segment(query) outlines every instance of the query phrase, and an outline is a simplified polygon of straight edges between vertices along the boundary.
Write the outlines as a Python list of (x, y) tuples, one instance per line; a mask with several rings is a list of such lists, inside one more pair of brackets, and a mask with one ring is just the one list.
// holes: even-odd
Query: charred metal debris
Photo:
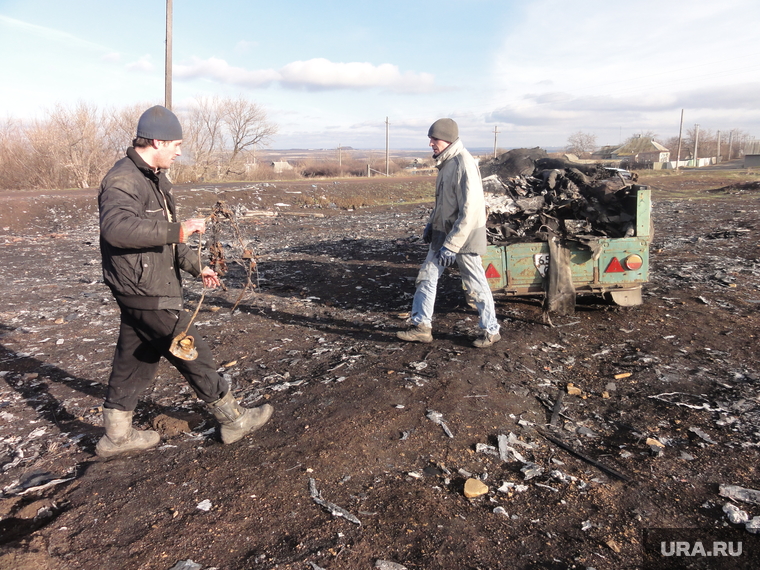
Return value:
[(488, 215), (487, 232), (489, 243), (496, 245), (521, 242), (548, 241), (551, 235), (588, 244), (601, 238), (631, 237), (635, 230), (635, 210), (627, 198), (636, 196), (633, 185), (637, 177), (623, 178), (619, 172), (607, 168), (600, 164), (580, 164), (549, 158), (542, 149), (515, 149), (481, 164), (480, 169), (483, 180)]

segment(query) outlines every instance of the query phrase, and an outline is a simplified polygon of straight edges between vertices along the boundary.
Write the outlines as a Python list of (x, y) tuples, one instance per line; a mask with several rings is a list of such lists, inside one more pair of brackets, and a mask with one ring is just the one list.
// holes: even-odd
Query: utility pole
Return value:
[(386, 152), (385, 163), (386, 169), (385, 171), (386, 177), (389, 176), (389, 127), (390, 123), (389, 122), (388, 117), (386, 117)]
[(339, 142), (338, 146), (338, 150), (339, 168), (339, 173), (342, 177), (342, 159), (341, 146)]
[(173, 0), (166, 0), (166, 40), (165, 63), (165, 107), (171, 111), (172, 106), (172, 29), (173, 11), (172, 4)]
[(734, 131), (732, 130), (730, 131), (729, 132), (729, 140), (728, 157), (729, 162), (731, 159), (732, 149), (733, 137)]
[(681, 115), (678, 140), (678, 145), (676, 165), (675, 171), (679, 169), (680, 156), (682, 136), (683, 118), (684, 111), (682, 108)]
[(695, 167), (698, 167), (698, 150), (699, 128), (699, 124), (695, 124), (695, 132), (694, 151), (694, 155)]
[(721, 153), (721, 141), (720, 130), (718, 130), (717, 133), (717, 148), (716, 163), (720, 163)]
[(494, 126), (494, 149), (493, 154), (495, 159), (497, 155), (497, 142), (498, 126)]

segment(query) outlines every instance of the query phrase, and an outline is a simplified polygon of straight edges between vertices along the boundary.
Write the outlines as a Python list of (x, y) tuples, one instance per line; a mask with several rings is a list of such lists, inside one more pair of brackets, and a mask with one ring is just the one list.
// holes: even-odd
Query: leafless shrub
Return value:
[(108, 127), (105, 132), (105, 144), (112, 154), (115, 160), (124, 156), (126, 149), (130, 146), (136, 135), (136, 126), (141, 115), (146, 109), (152, 106), (152, 104), (144, 103), (131, 105), (120, 109), (112, 109), (107, 112), (108, 122)]
[(0, 124), (0, 172), (2, 176), (2, 187), (9, 189), (21, 189), (28, 185), (26, 178), (25, 166), (29, 161), (30, 150), (24, 139), (22, 125), (17, 121), (10, 118)]
[(327, 177), (332, 178), (341, 176), (341, 168), (337, 160), (327, 160), (308, 159), (297, 162), (296, 168), (302, 177), (312, 178), (316, 177), (325, 178)]
[(67, 109), (59, 105), (48, 114), (48, 121), (54, 144), (46, 149), (62, 168), (60, 175), (64, 186), (86, 188), (98, 185), (109, 167), (112, 155), (103, 143), (109, 122), (95, 106), (81, 102), (73, 109)]
[(567, 142), (566, 151), (579, 156), (592, 153), (597, 148), (595, 135), (589, 133), (585, 133), (581, 131), (577, 131), (569, 136)]
[(266, 145), (277, 130), (277, 125), (268, 121), (265, 111), (259, 106), (241, 97), (235, 99), (215, 97), (197, 99), (191, 107), (182, 117), (184, 142), (183, 146), (185, 158), (175, 166), (173, 173), (176, 180), (193, 182), (199, 181), (241, 179), (251, 172), (251, 164), (255, 164), (255, 158), (248, 157), (255, 152), (256, 145)]

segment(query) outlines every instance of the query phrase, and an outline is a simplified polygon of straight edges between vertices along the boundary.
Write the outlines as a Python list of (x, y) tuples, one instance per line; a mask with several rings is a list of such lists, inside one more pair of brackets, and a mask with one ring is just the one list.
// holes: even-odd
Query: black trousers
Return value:
[(187, 361), (176, 357), (169, 352), (172, 340), (178, 334), (184, 331), (191, 317), (190, 312), (170, 310), (142, 310), (129, 308), (120, 304), (121, 314), (120, 332), (115, 351), (104, 407), (125, 411), (133, 411), (137, 404), (139, 395), (153, 382), (158, 369), (160, 358), (164, 357), (183, 375), (200, 399), (208, 403), (216, 401), (229, 390), (227, 383), (217, 372), (210, 347), (192, 324), (186, 334), (193, 336), (198, 354), (197, 360)]

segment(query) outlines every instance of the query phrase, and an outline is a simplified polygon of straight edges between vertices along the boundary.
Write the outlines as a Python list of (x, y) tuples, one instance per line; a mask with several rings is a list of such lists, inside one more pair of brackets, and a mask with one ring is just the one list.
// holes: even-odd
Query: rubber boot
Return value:
[(421, 324), (415, 325), (404, 331), (399, 331), (395, 334), (399, 339), (410, 342), (415, 342), (430, 343), (433, 341), (432, 332), (432, 327)]
[(138, 431), (132, 427), (133, 411), (126, 411), (104, 408), (103, 415), (106, 434), (97, 443), (95, 451), (96, 455), (102, 458), (106, 458), (121, 454), (146, 450), (156, 446), (160, 440), (158, 432), (150, 430)]
[(249, 409), (240, 406), (233, 396), (231, 391), (215, 402), (208, 404), (209, 409), (221, 425), (221, 439), (224, 444), (233, 443), (263, 426), (269, 419), (273, 412), (273, 407), (268, 404)]

